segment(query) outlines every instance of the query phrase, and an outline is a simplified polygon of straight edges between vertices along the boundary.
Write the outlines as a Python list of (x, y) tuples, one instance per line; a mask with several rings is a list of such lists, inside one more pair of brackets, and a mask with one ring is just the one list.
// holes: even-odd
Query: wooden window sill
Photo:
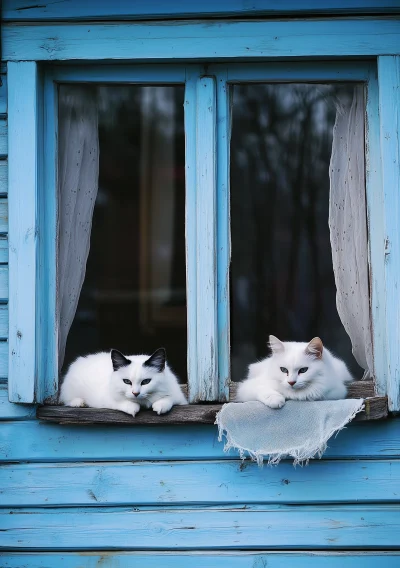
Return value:
[[(221, 408), (222, 404), (197, 404), (199, 405), (176, 406), (167, 414), (160, 416), (150, 410), (140, 411), (135, 418), (123, 412), (108, 409), (78, 408), (59, 406), (42, 406), (37, 408), (37, 418), (44, 421), (62, 424), (118, 424), (141, 425), (181, 425), (193, 423), (200, 424), (214, 424), (216, 415)], [(373, 397), (365, 399), (365, 410), (356, 416), (355, 421), (363, 421), (385, 419), (388, 415), (387, 397)]]

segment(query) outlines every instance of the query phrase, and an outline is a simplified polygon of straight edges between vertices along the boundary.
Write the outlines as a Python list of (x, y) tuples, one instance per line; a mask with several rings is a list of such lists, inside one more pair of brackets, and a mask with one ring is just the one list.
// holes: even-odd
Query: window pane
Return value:
[(332, 148), (332, 134), (338, 102), (351, 100), (354, 85), (276, 84), (242, 84), (233, 86), (231, 158), (231, 227), (232, 249), (231, 278), (231, 372), (233, 381), (245, 378), (248, 364), (268, 355), (267, 341), (270, 333), (286, 341), (308, 341), (318, 334), (333, 353), (345, 360), (355, 377), (360, 378), (362, 371), (351, 354), (351, 344), (336, 311), (336, 294), (328, 222), (329, 200), (329, 167)]
[[(113, 85), (115, 86), (76, 87), (76, 97), (85, 90), (95, 96), (98, 114), (99, 173), (97, 195), (91, 228), (90, 247), (85, 276), (77, 310), (68, 337), (64, 368), (78, 355), (115, 348), (126, 354), (149, 353), (162, 346), (166, 348), (168, 361), (182, 381), (186, 381), (186, 279), (185, 256), (185, 174), (183, 99), (185, 86), (153, 86)], [(60, 86), (60, 127), (66, 128), (62, 119), (68, 92), (74, 94), (74, 86)]]

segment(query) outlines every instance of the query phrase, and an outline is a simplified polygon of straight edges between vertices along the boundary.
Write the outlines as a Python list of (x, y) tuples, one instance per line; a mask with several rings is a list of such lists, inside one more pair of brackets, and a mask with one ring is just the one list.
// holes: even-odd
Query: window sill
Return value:
[[(37, 418), (44, 421), (62, 424), (118, 424), (141, 425), (181, 425), (193, 423), (202, 424), (214, 424), (216, 415), (221, 408), (222, 404), (197, 404), (199, 405), (176, 406), (167, 414), (160, 416), (149, 410), (140, 411), (135, 418), (122, 412), (108, 409), (78, 408), (59, 406), (42, 406), (37, 408)], [(365, 421), (385, 419), (388, 415), (387, 397), (372, 397), (365, 400), (365, 410), (356, 416), (355, 421)]]

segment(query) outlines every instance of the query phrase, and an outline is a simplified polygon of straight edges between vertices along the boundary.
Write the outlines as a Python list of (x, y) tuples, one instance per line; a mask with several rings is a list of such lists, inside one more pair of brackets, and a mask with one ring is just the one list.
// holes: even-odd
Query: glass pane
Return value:
[[(101, 85), (94, 87), (76, 87), (76, 97), (84, 90), (94, 92), (98, 110), (99, 175), (90, 239), (90, 248), (85, 277), (75, 317), (69, 332), (63, 370), (79, 355), (115, 348), (126, 354), (150, 353), (161, 346), (166, 348), (168, 362), (182, 381), (186, 381), (186, 342), (185, 194), (184, 116), (183, 112), (184, 86), (170, 86)], [(60, 86), (60, 101), (65, 100), (64, 88), (74, 95), (74, 86)], [(60, 126), (66, 110), (60, 102)]]
[(277, 84), (242, 84), (233, 86), (231, 158), (231, 227), (232, 249), (231, 278), (231, 374), (234, 381), (242, 380), (246, 375), (249, 364), (268, 355), (267, 341), (270, 333), (285, 341), (308, 341), (318, 334), (333, 353), (345, 360), (354, 376), (360, 379), (362, 372), (352, 355), (350, 340), (343, 327), (336, 309), (336, 294), (328, 222), (329, 200), (329, 167), (332, 148), (332, 134), (338, 101), (348, 101), (354, 90), (353, 85)]

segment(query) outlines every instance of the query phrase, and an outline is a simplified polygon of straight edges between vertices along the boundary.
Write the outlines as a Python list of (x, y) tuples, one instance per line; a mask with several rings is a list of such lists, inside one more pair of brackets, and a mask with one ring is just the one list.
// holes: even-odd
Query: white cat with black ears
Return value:
[(109, 352), (103, 352), (78, 358), (69, 368), (61, 387), (60, 400), (65, 406), (78, 407), (86, 406), (94, 408), (104, 408), (118, 410), (134, 416), (139, 412), (140, 408), (151, 408), (159, 415), (168, 412), (175, 405), (186, 405), (187, 401), (178, 383), (177, 378), (166, 363), (166, 351), (161, 347), (151, 355), (137, 355), (125, 356), (119, 351), (114, 349)]
[(343, 361), (333, 356), (328, 349), (324, 347), (320, 338), (316, 337), (308, 343), (296, 342), (283, 342), (271, 334), (269, 341), (272, 352), (271, 356), (261, 361), (250, 365), (247, 379), (239, 384), (236, 402), (259, 401), (271, 408), (281, 408), (287, 400), (334, 400), (345, 399), (347, 392), (346, 383), (353, 380), (351, 375)]

